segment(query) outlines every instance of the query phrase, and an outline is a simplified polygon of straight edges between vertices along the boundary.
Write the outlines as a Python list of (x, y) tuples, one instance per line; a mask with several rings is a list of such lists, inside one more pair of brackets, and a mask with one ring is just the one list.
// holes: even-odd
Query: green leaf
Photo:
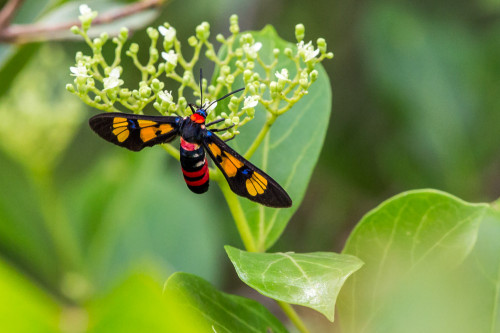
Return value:
[[(250, 160), (276, 180), (289, 194), (293, 201), (293, 207), (284, 209), (268, 208), (250, 201), (244, 198), (239, 198), (258, 249), (264, 250), (270, 247), (280, 236), (291, 217), (300, 205), (304, 196), (323, 144), (328, 126), (331, 109), (331, 89), (328, 76), (323, 67), (318, 64), (317, 69), (319, 73), (318, 79), (311, 87), (308, 94), (299, 101), (290, 111), (279, 117), (273, 125), (267, 137)], [(263, 30), (251, 33), (256, 41), (262, 43), (262, 49), (258, 52), (265, 63), (271, 63), (274, 58), (272, 51), (275, 47), (282, 50), (287, 47), (294, 49), (297, 45), (285, 41), (280, 38), (272, 26), (266, 26)], [(235, 150), (243, 154), (251, 145), (265, 122), (267, 112), (260, 104), (256, 109), (255, 118), (241, 129), (241, 133), (232, 143)], [(282, 53), (278, 60), (280, 65), (278, 69), (287, 68), (292, 78), (296, 72), (295, 64)], [(264, 72), (260, 71), (261, 76), (264, 77)]]
[(262, 294), (279, 301), (306, 306), (314, 309), (325, 315), (330, 321), (334, 321), (335, 304), (339, 291), (348, 277), (363, 265), (362, 261), (355, 257), (350, 255), (325, 252), (319, 252), (300, 254), (291, 252), (287, 253), (253, 253), (226, 246), (225, 248), (241, 280)]
[[(119, 150), (98, 138), (94, 138), (104, 145), (108, 146), (108, 152), (88, 174), (80, 177), (81, 181), (70, 188), (71, 194), (68, 198), (72, 221), (76, 225), (80, 225), (79, 233), (83, 239), (88, 255), (88, 268), (98, 289), (105, 288), (123, 276), (124, 272), (140, 269), (161, 281), (174, 270), (186, 270), (200, 275), (210, 280), (215, 280), (220, 271), (219, 248), (221, 233), (217, 227), (219, 221), (217, 208), (209, 203), (211, 196), (198, 196), (188, 190), (182, 177), (179, 164), (158, 147), (147, 149), (138, 153)], [(195, 201), (203, 209), (193, 209), (193, 201)]]
[(220, 292), (204, 280), (194, 275), (183, 273), (174, 273), (167, 281), (165, 286), (164, 295), (168, 301), (172, 308), (178, 309), (181, 313), (190, 313), (194, 321), (200, 325), (200, 332), (215, 332), (219, 333), (230, 332), (271, 332), (275, 333), (280, 332), (286, 332), (285, 327), (263, 306), (259, 303), (253, 300)]
[(133, 274), (107, 294), (93, 299), (87, 306), (89, 320), (87, 332), (95, 333), (106, 332), (128, 332), (132, 333), (137, 332), (201, 332), (193, 321), (186, 320), (187, 316), (178, 309), (171, 307), (162, 295), (161, 285), (156, 282), (148, 276), (141, 274)]
[[(457, 331), (448, 327), (444, 329), (440, 320), (443, 309), (449, 309), (456, 305), (456, 290), (450, 287), (457, 268), (471, 252), (476, 240), (479, 225), (488, 209), (487, 204), (471, 204), (445, 193), (432, 190), (408, 191), (386, 201), (363, 217), (350, 236), (343, 253), (357, 256), (365, 262), (365, 267), (346, 283), (339, 296), (339, 317), (346, 332), (430, 332)], [(441, 329), (428, 329), (432, 322)], [(428, 310), (438, 308), (437, 312)], [(431, 304), (440, 304), (437, 308)]]
[(27, 279), (8, 265), (2, 260), (0, 260), (0, 293), (2, 300), (0, 303), (0, 332), (55, 332), (59, 331), (60, 317), (61, 308), (49, 295), (45, 293), (36, 285)]

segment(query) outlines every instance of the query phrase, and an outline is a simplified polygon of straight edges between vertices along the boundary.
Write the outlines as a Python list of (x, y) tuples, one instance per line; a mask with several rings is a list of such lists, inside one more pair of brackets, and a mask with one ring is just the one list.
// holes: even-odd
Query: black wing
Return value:
[(178, 133), (181, 117), (167, 116), (150, 116), (120, 113), (103, 113), (90, 118), (89, 123), (90, 127), (100, 136), (104, 139), (119, 146), (135, 151), (139, 151), (145, 147), (168, 142), (174, 139)]
[(216, 165), (222, 172), (227, 180), (230, 187), (233, 192), (239, 195), (266, 206), (279, 208), (292, 206), (292, 200), (283, 188), (268, 175), (252, 164), (236, 152), (212, 132), (207, 130), (207, 134), (203, 145)]

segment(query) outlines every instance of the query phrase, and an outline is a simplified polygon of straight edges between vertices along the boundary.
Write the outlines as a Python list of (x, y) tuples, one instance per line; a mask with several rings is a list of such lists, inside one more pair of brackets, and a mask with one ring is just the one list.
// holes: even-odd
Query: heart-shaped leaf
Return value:
[[(487, 204), (471, 204), (445, 193), (432, 190), (421, 190), (403, 193), (383, 203), (363, 217), (350, 236), (343, 253), (358, 256), (367, 266), (346, 283), (339, 296), (339, 317), (346, 332), (430, 332), (427, 327), (435, 320), (436, 312), (430, 316), (425, 316), (414, 310), (419, 307), (427, 312), (432, 303), (446, 300), (445, 295), (454, 295), (444, 290), (451, 287), (450, 280), (446, 280), (457, 266), (461, 264), (471, 251), (475, 243), (479, 225), (488, 209)], [(413, 319), (419, 326), (406, 325), (398, 326), (399, 321), (409, 323)], [(457, 331), (447, 329), (441, 330), (434, 328), (432, 332), (447, 331)], [(448, 300), (448, 307), (455, 305), (456, 301)], [(424, 294), (430, 297), (421, 298)]]
[(241, 280), (262, 294), (271, 298), (289, 303), (310, 307), (324, 314), (330, 321), (334, 320), (336, 298), (340, 289), (348, 277), (363, 265), (362, 261), (354, 256), (327, 252), (301, 253), (255, 253), (243, 251), (226, 245), (226, 251), (234, 266)]
[[(259, 148), (251, 158), (251, 162), (268, 173), (272, 177), (288, 192), (293, 201), (293, 207), (284, 209), (268, 208), (250, 201), (244, 198), (239, 198), (257, 248), (261, 250), (267, 249), (278, 239), (291, 217), (299, 206), (304, 196), (324, 141), (331, 111), (331, 88), (327, 74), (321, 65), (316, 65), (319, 73), (317, 81), (310, 87), (309, 93), (298, 102), (286, 113), (277, 119)], [(270, 63), (274, 60), (273, 50), (278, 47), (281, 51), (287, 48), (296, 49), (297, 45), (282, 40), (272, 26), (266, 26), (262, 31), (252, 33), (255, 41), (263, 44), (259, 54), (265, 63)], [(256, 108), (255, 118), (244, 127), (232, 144), (236, 151), (243, 153), (251, 146), (266, 120), (266, 110), (259, 104)], [(278, 58), (279, 70), (287, 68), (292, 78), (296, 73), (296, 64), (282, 53)], [(264, 77), (264, 71), (256, 65), (255, 69)]]
[(183, 273), (174, 273), (167, 281), (165, 287), (164, 294), (171, 307), (176, 309), (182, 313), (189, 313), (191, 317), (200, 327), (200, 332), (215, 332), (220, 333), (229, 332), (286, 332), (285, 327), (263, 306), (259, 303), (253, 300), (220, 292), (204, 280), (194, 275)]

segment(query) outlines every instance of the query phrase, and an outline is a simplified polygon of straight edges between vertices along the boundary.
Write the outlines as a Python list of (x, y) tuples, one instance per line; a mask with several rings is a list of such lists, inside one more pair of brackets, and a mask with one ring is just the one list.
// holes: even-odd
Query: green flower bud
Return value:
[(73, 34), (80, 34), (80, 30), (78, 26), (75, 25), (71, 27), (70, 30)]
[(244, 62), (240, 60), (238, 60), (235, 62), (235, 66), (240, 69), (243, 70), (244, 70)]
[(273, 49), (273, 54), (276, 59), (278, 57), (280, 53), (280, 49), (276, 48)]
[(119, 38), (123, 41), (127, 40), (129, 32), (129, 30), (125, 27), (123, 27), (120, 29)]
[(249, 82), (251, 78), (253, 73), (252, 71), (247, 69), (248, 70), (244, 70), (243, 74), (244, 80), (244, 82)]
[(305, 32), (305, 28), (303, 24), (297, 24), (295, 27), (295, 36), (298, 42), (302, 41), (304, 38)]
[(119, 43), (120, 45), (120, 41), (117, 37), (113, 37), (112, 40), (113, 43), (118, 45)]
[(255, 63), (252, 61), (248, 61), (246, 64), (246, 68), (252, 70), (255, 68)]
[(157, 92), (163, 89), (163, 83), (158, 80), (156, 78), (152, 80), (151, 84), (151, 88), (152, 88), (154, 92)]
[(223, 35), (221, 34), (217, 34), (216, 36), (216, 40), (221, 43), (224, 43), (225, 41), (225, 39)]
[(318, 76), (318, 72), (317, 70), (313, 70), (312, 72), (311, 70), (310, 76), (311, 82), (317, 81), (316, 80)]
[(136, 43), (132, 43), (129, 48), (129, 51), (134, 54), (137, 54), (139, 50), (139, 45)]
[(317, 41), (317, 45), (322, 55), (323, 54), (326, 52), (327, 45), (326, 42), (324, 38), (318, 38)]
[(100, 103), (102, 100), (101, 96), (97, 95), (94, 97), (94, 102), (96, 103)]
[(103, 43), (101, 39), (99, 38), (95, 38), (93, 41), (93, 43), (95, 47), (100, 49), (102, 47)]
[(308, 88), (309, 84), (308, 80), (306, 79), (300, 79), (299, 82), (300, 86), (305, 90)]
[(227, 119), (228, 117), (228, 115), (224, 112), (223, 111), (220, 115), (221, 117)]
[(259, 73), (254, 73), (252, 76), (252, 81), (258, 81), (260, 80), (260, 76)]
[(232, 125), (232, 123), (231, 119), (225, 119), (224, 124), (227, 128), (228, 127)]
[(196, 27), (196, 35), (200, 41), (204, 42), (205, 41), (209, 38), (210, 32), (210, 26), (208, 22), (202, 22), (201, 24)]
[(240, 118), (238, 116), (234, 116), (232, 119), (232, 123), (235, 125), (238, 125), (240, 121)]
[(133, 90), (132, 91), (132, 96), (137, 99), (141, 99), (139, 98), (141, 97), (139, 91), (135, 89)]
[(232, 34), (238, 34), (240, 30), (238, 22), (238, 16), (234, 14), (230, 17), (230, 29), (229, 29)]
[(132, 94), (129, 89), (125, 88), (121, 89), (120, 88), (119, 94), (121, 98), (126, 100), (126, 99), (130, 98), (130, 97)]
[(246, 109), (246, 111), (247, 115), (251, 118), (253, 118), (255, 114), (255, 109), (253, 108), (250, 108)]
[(272, 94), (277, 92), (277, 83), (273, 81), (272, 81), (269, 86), (270, 88), (271, 95)]
[(100, 35), (100, 37), (104, 44), (105, 43), (106, 43), (109, 38), (109, 34), (106, 32), (102, 32)]
[(214, 57), (216, 57), (214, 52), (212, 51), (214, 50), (208, 49), (207, 49), (205, 53), (205, 55), (207, 58), (212, 60), (216, 58)]
[(150, 56), (153, 62), (156, 62), (158, 60), (159, 56), (158, 50), (155, 48), (151, 47), (150, 50)]
[(196, 37), (194, 36), (190, 36), (188, 39), (188, 43), (191, 47), (195, 47), (197, 45), (198, 41)]
[(239, 48), (237, 48), (234, 52), (235, 56), (238, 58), (242, 58), (244, 54), (244, 53), (243, 49)]
[(266, 90), (267, 86), (263, 83), (259, 85), (259, 87), (262, 93), (263, 92)]
[(150, 39), (154, 40), (158, 39), (159, 35), (159, 32), (155, 29), (151, 27), (148, 27), (147, 29), (147, 33)]
[(293, 58), (293, 51), (289, 48), (285, 48), (284, 53), (286, 56), (291, 58), (292, 56)]
[(71, 93), (75, 93), (75, 89), (73, 85), (71, 84), (66, 84), (66, 90)]
[(335, 56), (334, 55), (332, 52), (329, 52), (325, 54), (326, 58), (331, 59)]

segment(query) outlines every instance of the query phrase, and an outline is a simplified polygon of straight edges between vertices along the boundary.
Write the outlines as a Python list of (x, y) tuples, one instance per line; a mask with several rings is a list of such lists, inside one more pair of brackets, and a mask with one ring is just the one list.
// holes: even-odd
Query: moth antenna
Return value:
[(203, 108), (203, 104), (204, 104), (203, 100), (203, 96), (202, 81), (203, 77), (202, 76), (202, 68), (200, 68), (200, 76), (199, 80), (200, 92), (200, 100), (201, 108)]
[(208, 110), (213, 104), (230, 96), (236, 93), (245, 89), (246, 88), (241, 88), (227, 94), (220, 98), (210, 103), (205, 109), (206, 110)]

